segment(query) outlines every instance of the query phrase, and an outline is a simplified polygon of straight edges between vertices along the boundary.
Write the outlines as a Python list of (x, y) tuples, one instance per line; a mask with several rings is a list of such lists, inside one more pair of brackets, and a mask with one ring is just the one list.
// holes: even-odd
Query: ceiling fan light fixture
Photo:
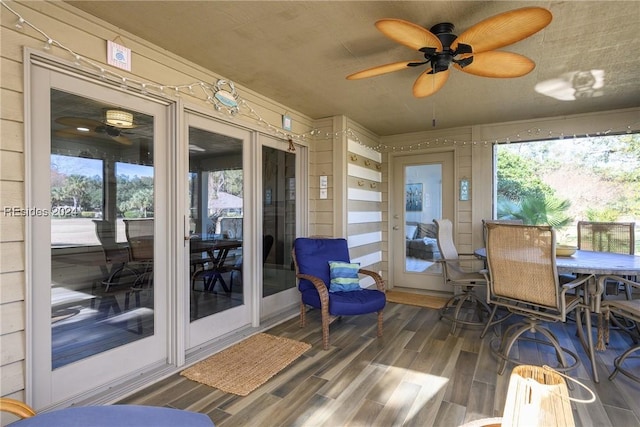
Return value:
[(129, 128), (133, 127), (133, 114), (122, 110), (107, 110), (105, 114), (105, 120), (107, 124), (115, 127), (122, 128)]

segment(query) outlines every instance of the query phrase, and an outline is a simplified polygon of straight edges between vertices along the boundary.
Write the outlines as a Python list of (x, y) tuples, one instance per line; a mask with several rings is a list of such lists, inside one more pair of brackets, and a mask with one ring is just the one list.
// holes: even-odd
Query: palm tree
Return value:
[(568, 216), (567, 212), (571, 204), (569, 200), (565, 199), (563, 200), (553, 196), (547, 195), (542, 196), (525, 196), (520, 200), (515, 202), (507, 199), (501, 199), (498, 203), (498, 218), (503, 219), (519, 219), (523, 220), (524, 224), (533, 225), (549, 225), (555, 228), (560, 228), (568, 225), (572, 222), (572, 218)]

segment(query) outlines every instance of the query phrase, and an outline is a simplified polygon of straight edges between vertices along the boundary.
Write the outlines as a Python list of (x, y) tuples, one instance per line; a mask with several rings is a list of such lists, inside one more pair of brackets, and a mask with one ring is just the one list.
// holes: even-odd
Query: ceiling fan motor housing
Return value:
[[(438, 37), (443, 47), (442, 52), (436, 52), (432, 54), (425, 53), (425, 57), (430, 63), (432, 68), (431, 73), (436, 73), (448, 70), (455, 57), (458, 53), (471, 53), (471, 48), (467, 45), (460, 44), (462, 52), (451, 50), (451, 44), (459, 37), (453, 33), (455, 27), (454, 24), (445, 22), (434, 25), (430, 29), (431, 32)], [(459, 64), (464, 67), (472, 61), (471, 57)]]

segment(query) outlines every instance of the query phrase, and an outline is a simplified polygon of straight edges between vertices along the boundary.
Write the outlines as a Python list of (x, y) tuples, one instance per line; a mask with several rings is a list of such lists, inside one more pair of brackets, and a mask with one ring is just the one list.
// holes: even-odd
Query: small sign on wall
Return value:
[(108, 40), (107, 57), (107, 62), (111, 65), (127, 71), (131, 71), (131, 49), (124, 46), (118, 44), (112, 41)]

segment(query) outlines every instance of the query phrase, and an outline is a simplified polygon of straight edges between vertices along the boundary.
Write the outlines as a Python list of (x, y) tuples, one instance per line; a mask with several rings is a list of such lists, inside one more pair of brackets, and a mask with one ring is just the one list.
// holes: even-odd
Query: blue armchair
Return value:
[[(305, 327), (306, 321), (305, 315), (307, 305), (321, 310), (323, 347), (326, 351), (329, 346), (329, 323), (339, 317), (345, 315), (357, 315), (377, 312), (377, 336), (382, 336), (383, 324), (383, 311), (386, 301), (384, 281), (377, 272), (361, 269), (351, 263), (346, 239), (340, 238), (296, 238), (292, 254), (298, 281), (298, 288), (301, 294), (300, 319), (301, 327)], [(368, 275), (374, 279), (377, 289), (364, 289), (359, 287), (358, 274)], [(353, 268), (352, 272), (351, 285), (346, 285), (339, 276), (337, 264), (342, 266), (341, 272)]]

